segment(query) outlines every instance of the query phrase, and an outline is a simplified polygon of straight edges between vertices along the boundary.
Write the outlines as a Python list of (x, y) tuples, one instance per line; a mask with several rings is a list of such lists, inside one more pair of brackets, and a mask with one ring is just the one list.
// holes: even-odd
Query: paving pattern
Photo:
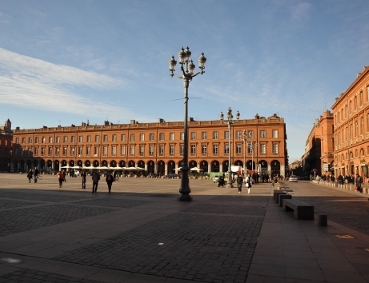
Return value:
[[(56, 260), (103, 268), (108, 268), (163, 277), (192, 280), (199, 280), (203, 282), (244, 282), (249, 268), (262, 222), (262, 217), (257, 218), (240, 216), (203, 215), (188, 213), (189, 210), (182, 213), (176, 213), (141, 226), (113, 237), (67, 253), (62, 256), (53, 259)], [(211, 213), (212, 209), (205, 207), (201, 211)]]
[(107, 213), (114, 211), (114, 209), (108, 208), (102, 208), (82, 206), (72, 205), (63, 205), (49, 205), (0, 211), (0, 232), (0, 236), (4, 236), (39, 228), (58, 224)]

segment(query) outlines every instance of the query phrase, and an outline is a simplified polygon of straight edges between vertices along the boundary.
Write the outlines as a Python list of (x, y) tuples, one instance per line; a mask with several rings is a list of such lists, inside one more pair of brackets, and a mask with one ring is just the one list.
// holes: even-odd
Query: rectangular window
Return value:
[(52, 155), (52, 147), (49, 147), (48, 150), (48, 155)]
[(86, 149), (86, 155), (89, 156), (90, 156), (91, 150), (90, 146), (87, 146)]
[(136, 135), (132, 134), (130, 136), (130, 141), (134, 141), (135, 140), (135, 136)]
[(218, 145), (213, 145), (213, 154), (216, 155), (218, 154)]
[(272, 138), (278, 138), (278, 130), (273, 130), (272, 133)]
[(266, 145), (264, 144), (260, 144), (260, 153), (262, 154), (266, 154)]
[(180, 134), (180, 140), (184, 140), (184, 133), (182, 131)]
[[(29, 138), (28, 141), (29, 144), (32, 144), (32, 138)], [(368, 116), (369, 118), (369, 113)]]
[(224, 151), (225, 154), (229, 154), (229, 144), (225, 144)]
[(121, 146), (121, 155), (124, 156), (125, 154), (125, 146)]
[(174, 154), (174, 149), (175, 149), (174, 145), (170, 145), (169, 149), (169, 153), (172, 157)]
[(125, 134), (121, 134), (121, 141), (125, 141)]
[(174, 140), (175, 137), (174, 133), (170, 133), (169, 136), (169, 140)]
[(149, 138), (150, 141), (154, 141), (154, 134), (152, 133), (150, 133)]
[(78, 155), (81, 156), (82, 154), (83, 148), (82, 147), (78, 147)]
[(134, 155), (134, 146), (130, 146), (130, 155)]
[(213, 139), (217, 140), (218, 138), (218, 133), (219, 132), (215, 131), (213, 133)]
[(144, 145), (140, 145), (139, 150), (140, 157), (141, 156), (145, 155), (144, 154)]
[(248, 138), (252, 139), (253, 137), (253, 130), (249, 130), (248, 133)]
[(205, 140), (207, 139), (207, 132), (202, 132), (202, 139)]
[(103, 137), (103, 141), (106, 142), (108, 142), (108, 135), (104, 135)]
[(196, 154), (196, 145), (191, 145), (190, 147), (190, 151), (192, 155)]
[(180, 145), (180, 155), (183, 155), (184, 153), (184, 145)]
[(152, 156), (154, 155), (154, 147), (155, 146), (151, 145), (149, 147), (149, 155)]
[(94, 155), (96, 158), (99, 154), (99, 148), (100, 147), (96, 146), (94, 148)]
[[(82, 143), (83, 141), (83, 136), (79, 136), (79, 142)], [(57, 136), (57, 143), (59, 143), (58, 138)]]
[(62, 149), (63, 153), (62, 151), (63, 156), (66, 156), (67, 154), (67, 147), (64, 146)]
[(224, 139), (229, 139), (229, 131), (224, 131)]
[(107, 156), (107, 150), (108, 152), (107, 146), (103, 146), (103, 156)]
[(116, 142), (117, 138), (116, 134), (113, 134), (112, 137), (112, 141)]
[(274, 143), (273, 145), (273, 149), (272, 150), (273, 154), (278, 154), (278, 144)]
[(66, 143), (68, 142), (68, 137), (66, 136), (63, 137), (63, 142)]
[(75, 143), (75, 136), (72, 136), (71, 138), (71, 142), (74, 143)]
[(140, 141), (144, 141), (144, 133), (141, 133), (140, 136)]
[[(19, 138), (16, 138), (15, 140), (15, 144), (19, 144)], [(37, 137), (36, 139), (38, 139)]]
[(260, 138), (266, 138), (266, 135), (265, 130), (260, 130)]
[(45, 143), (46, 142), (46, 138), (44, 137), (42, 137), (42, 143)]
[(242, 152), (242, 145), (240, 144), (236, 144), (236, 154), (241, 154)]
[(70, 147), (70, 155), (73, 156), (74, 156), (75, 152), (75, 147), (73, 146), (74, 147)]
[(116, 156), (116, 146), (112, 146), (112, 148), (111, 152), (112, 156)]
[(164, 155), (164, 145), (159, 145), (159, 155), (162, 156)]
[[(45, 153), (45, 149), (43, 146), (41, 149), (41, 155), (43, 156)], [(23, 150), (22, 148), (21, 155), (23, 155)]]
[(164, 133), (160, 133), (159, 136), (159, 140), (162, 141), (164, 140)]
[(196, 138), (196, 132), (191, 132), (191, 140), (195, 140)]
[(240, 131), (236, 131), (236, 139), (242, 139), (242, 132)]
[(87, 142), (89, 142), (90, 144), (91, 140), (91, 136), (89, 134), (87, 137)]
[(207, 145), (202, 145), (202, 154), (205, 155), (207, 154)]
[(56, 147), (55, 154), (58, 155), (59, 155), (60, 151), (60, 148), (58, 147)]
[[(35, 140), (36, 145), (39, 141), (39, 138), (37, 136), (35, 139)], [(15, 142), (18, 144), (19, 142), (19, 140)]]
[(99, 135), (95, 135), (95, 142), (99, 142)]

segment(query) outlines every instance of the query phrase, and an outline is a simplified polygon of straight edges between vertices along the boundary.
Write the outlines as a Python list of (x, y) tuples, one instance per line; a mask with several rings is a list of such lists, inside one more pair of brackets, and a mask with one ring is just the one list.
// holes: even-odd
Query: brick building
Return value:
[(307, 139), (305, 148), (305, 152), (301, 160), (302, 162), (303, 172), (313, 175), (314, 173), (320, 176), (323, 174), (329, 174), (334, 162), (334, 123), (333, 114), (329, 110), (325, 110), (318, 120), (316, 119), (312, 129)]
[[(104, 125), (92, 125), (83, 122), (80, 127), (73, 125), (65, 127), (44, 127), (37, 129), (21, 129), (17, 127), (13, 132), (13, 144), (11, 165), (14, 171), (27, 171), (28, 168), (37, 167), (47, 172), (53, 172), (59, 170), (63, 166), (89, 166), (128, 167), (137, 166), (145, 169), (146, 174), (155, 174), (164, 175), (176, 172), (181, 165), (183, 157), (183, 122), (169, 122), (159, 119), (158, 123), (140, 123), (133, 120), (128, 124), (113, 124), (105, 121)], [(285, 169), (287, 164), (286, 127), (283, 119), (275, 114), (267, 118), (256, 115), (254, 119), (240, 120), (233, 124), (231, 130), (231, 165), (243, 166), (245, 160), (248, 169), (254, 168), (261, 172), (285, 175)], [(190, 168), (197, 167), (201, 168), (204, 173), (228, 171), (229, 147), (229, 134), (227, 125), (218, 120), (208, 121), (196, 121), (190, 118), (188, 122), (188, 162)], [(245, 144), (243, 135), (245, 129), (247, 137)], [(255, 146), (253, 150), (250, 145), (251, 140)]]
[(335, 101), (332, 107), (334, 115), (334, 125), (335, 129), (334, 136), (334, 169), (336, 177), (340, 174), (345, 175), (350, 175), (358, 173), (363, 176), (368, 177), (369, 151), (369, 68), (364, 65), (362, 72), (358, 74), (356, 79), (345, 92), (340, 95)]
[(4, 126), (0, 126), (0, 172), (10, 172), (11, 157), (12, 149), (12, 135), (11, 126), (11, 122), (9, 119), (5, 122)]

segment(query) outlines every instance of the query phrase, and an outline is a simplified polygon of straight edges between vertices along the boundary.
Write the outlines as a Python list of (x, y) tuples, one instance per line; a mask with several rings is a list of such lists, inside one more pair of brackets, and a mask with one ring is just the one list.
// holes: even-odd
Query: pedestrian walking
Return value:
[(27, 177), (29, 181), (30, 184), (33, 177), (33, 172), (31, 168), (30, 168), (27, 174)]
[(63, 171), (60, 170), (57, 174), (59, 184), (59, 188), (61, 188), (64, 180), (65, 176), (63, 172)]
[(111, 191), (112, 183), (114, 182), (114, 178), (111, 173), (112, 172), (108, 172), (106, 176), (106, 181), (108, 186), (109, 194)]
[(248, 174), (245, 181), (246, 185), (246, 186), (248, 189), (248, 194), (250, 194), (252, 185), (252, 179), (250, 175), (251, 174)]
[(38, 171), (37, 167), (35, 167), (34, 174), (34, 183), (37, 183), (38, 176), (39, 174), (39, 169)]
[(362, 192), (362, 186), (361, 188), (363, 181), (362, 177), (358, 174), (356, 174), (356, 178), (355, 179), (357, 192), (360, 193)]
[(84, 170), (82, 170), (81, 174), (82, 188), (82, 189), (86, 189), (86, 174)]
[(242, 189), (242, 187), (243, 179), (241, 174), (239, 174), (237, 180), (238, 193), (241, 193)]
[(92, 193), (97, 193), (98, 183), (100, 179), (100, 175), (97, 171), (93, 171), (92, 177), (93, 185), (92, 189)]

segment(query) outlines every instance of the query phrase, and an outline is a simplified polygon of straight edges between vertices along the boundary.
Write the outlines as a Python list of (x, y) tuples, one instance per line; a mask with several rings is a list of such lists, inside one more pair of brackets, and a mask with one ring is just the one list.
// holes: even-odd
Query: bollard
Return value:
[(319, 214), (318, 217), (318, 226), (327, 226), (327, 215), (325, 214)]

